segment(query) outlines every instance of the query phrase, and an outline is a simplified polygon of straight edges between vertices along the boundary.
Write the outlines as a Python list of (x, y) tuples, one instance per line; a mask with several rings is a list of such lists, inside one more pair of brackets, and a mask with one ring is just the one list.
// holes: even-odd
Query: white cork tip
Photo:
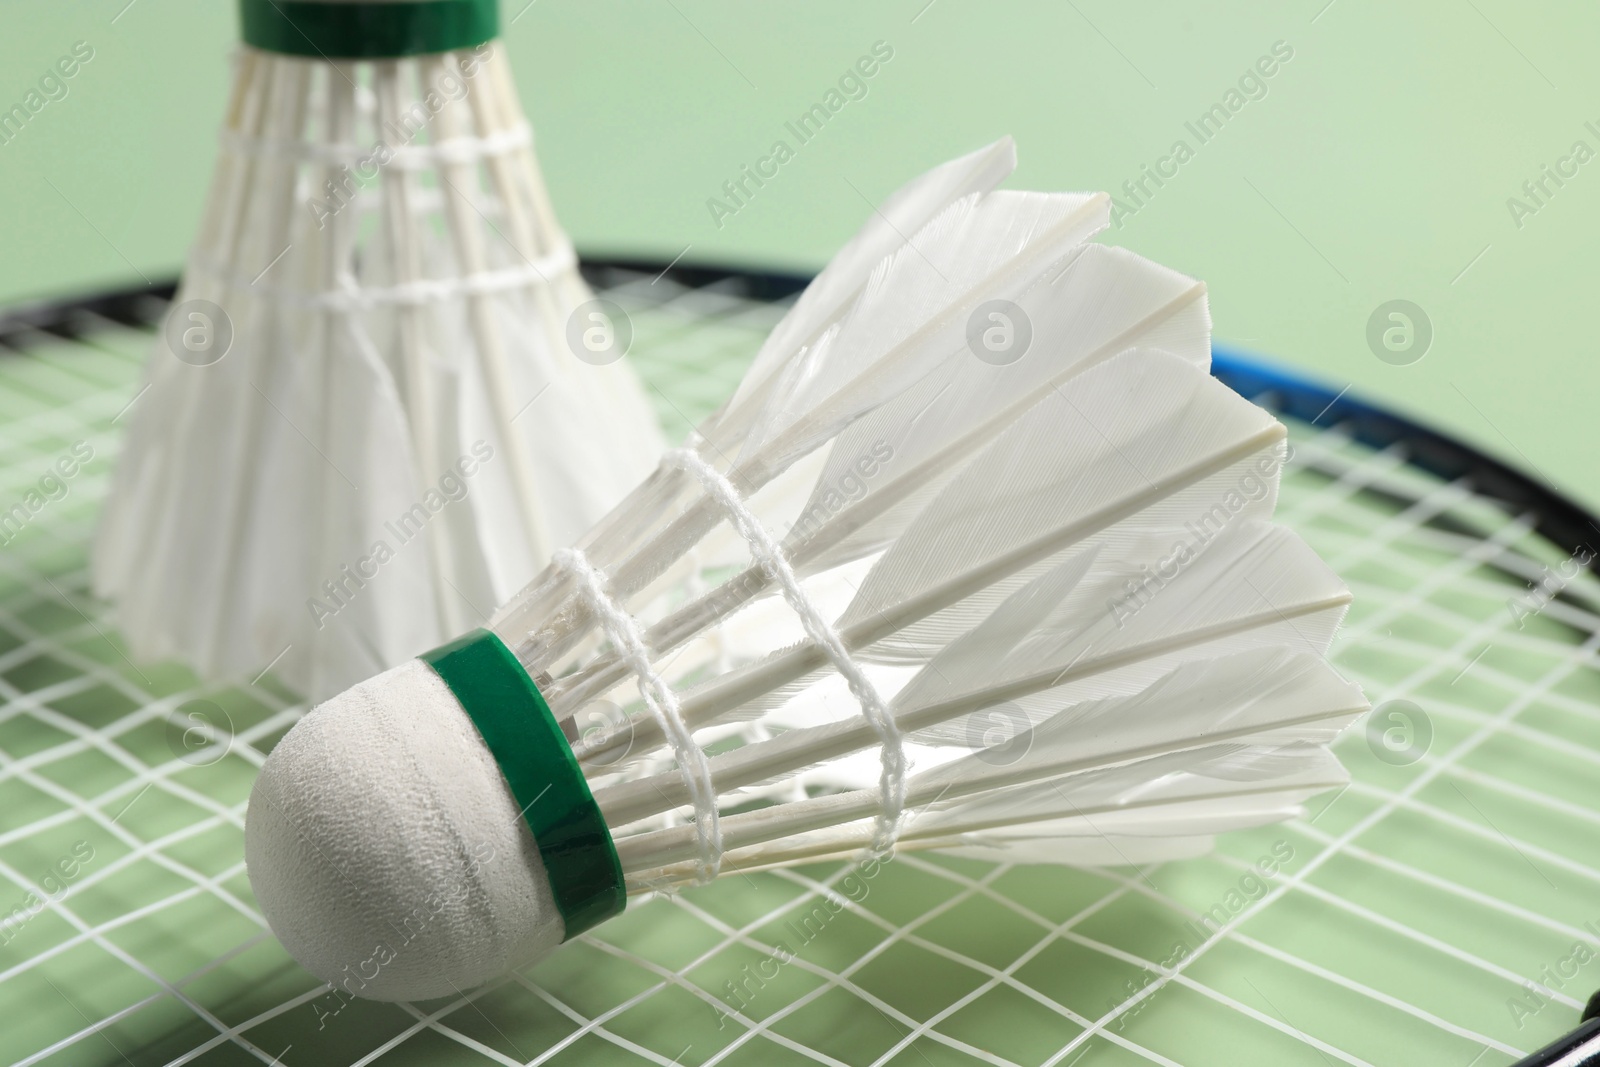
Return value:
[(246, 821), (246, 867), (260, 907), (283, 946), (307, 970), (346, 994), (387, 1001), (409, 1001), (456, 995), (544, 956), (562, 942), (564, 931), (537, 846), (491, 753), (448, 687), (425, 663), (413, 659), (339, 694), (311, 711), (271, 752), (253, 788)]

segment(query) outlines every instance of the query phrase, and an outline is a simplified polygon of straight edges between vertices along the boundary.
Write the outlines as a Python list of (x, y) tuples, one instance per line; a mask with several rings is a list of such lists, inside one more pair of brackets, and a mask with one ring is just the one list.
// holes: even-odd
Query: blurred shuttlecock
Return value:
[(578, 277), (573, 250), (553, 215), (500, 45), (495, 0), (276, 3), (242, 0), (244, 35), (212, 188), (184, 281), (129, 419), (127, 441), (92, 557), (95, 591), (116, 601), (115, 615), (136, 656), (185, 660), (207, 675), (235, 676), (273, 664), (284, 679), (314, 698), (328, 695), (475, 625), (603, 514), (654, 465), (662, 447), (657, 424), (630, 369), (621, 360), (629, 332)]
[[(813, 283), (768, 340), (733, 398), (634, 492), (477, 633), (368, 681), (311, 711), (270, 754), (249, 802), (246, 861), (259, 903), (286, 948), (316, 975), (363, 996), (403, 1000), (452, 993), (534, 960), (620, 908), (626, 893), (702, 882), (728, 871), (907, 848), (941, 848), (1017, 862), (1140, 863), (1199, 853), (1214, 833), (1278, 820), (1347, 776), (1326, 746), (1367, 704), (1322, 658), (1350, 601), (1346, 588), (1293, 533), (1269, 522), (1286, 445), (1283, 425), (1209, 377), (1209, 317), (1201, 284), (1122, 250), (1085, 242), (1109, 222), (1107, 196), (991, 191), (1015, 164), (1009, 140), (937, 168), (895, 194)], [(692, 549), (745, 545), (745, 563), (708, 588), (674, 593)], [(770, 654), (730, 663), (716, 636), (727, 630), (765, 633)]]

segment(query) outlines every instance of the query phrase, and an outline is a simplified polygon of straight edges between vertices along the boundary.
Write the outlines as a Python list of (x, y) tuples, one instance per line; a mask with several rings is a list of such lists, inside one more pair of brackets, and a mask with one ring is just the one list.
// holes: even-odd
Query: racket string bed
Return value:
[[(1215, 1062), (1221, 1057), (1369, 1064), (1396, 1040), (1443, 1062), (1506, 1063), (1570, 1026), (1594, 976), (1558, 989), (1547, 978), (1576, 942), (1594, 943), (1600, 855), (1592, 848), (1600, 713), (1595, 712), (1598, 584), (1582, 567), (1550, 594), (1512, 606), (1569, 562), (1571, 553), (1535, 535), (1536, 517), (1480, 497), (1470, 479), (1441, 480), (1414, 468), (1403, 445), (1370, 450), (1338, 427), (1290, 421), (1295, 452), (1284, 480), (1283, 515), (1351, 581), (1357, 604), (1336, 648), (1336, 663), (1416, 736), (1432, 735), (1416, 752), (1387, 750), (1383, 730), (1355, 729), (1339, 743), (1356, 782), (1284, 828), (1225, 836), (1218, 856), (1148, 868), (1065, 873), (908, 854), (860, 867), (836, 863), (736, 877), (734, 886), (658, 897), (529, 973), (431, 1005), (374, 1006), (310, 982), (277, 949), (255, 913), (241, 865), (244, 797), (255, 768), (303, 709), (268, 676), (230, 689), (197, 686), (176, 671), (129, 666), (88, 595), (84, 555), (115, 440), (114, 418), (132, 396), (147, 333), (103, 319), (80, 337), (13, 331), (0, 364), (0, 508), (18, 499), (79, 439), (95, 457), (0, 550), (0, 916), (0, 1000), (8, 1011), (0, 1061), (208, 1062), (226, 1053), (263, 1063), (366, 1062), (747, 1062), (775, 1055), (828, 1065), (948, 1059), (980, 1063)], [(688, 287), (674, 277), (611, 269), (605, 292), (636, 318), (642, 361), (665, 423), (680, 433), (719, 402), (777, 313), (735, 279)], [(1277, 844), (1293, 856), (1263, 874)], [(80, 839), (95, 845), (87, 862), (70, 852)]]

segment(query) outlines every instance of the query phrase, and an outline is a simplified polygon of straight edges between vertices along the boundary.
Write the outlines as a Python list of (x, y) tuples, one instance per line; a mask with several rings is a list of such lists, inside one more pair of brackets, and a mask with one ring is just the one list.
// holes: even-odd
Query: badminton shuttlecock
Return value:
[(138, 399), (92, 560), (96, 592), (112, 599), (123, 634), (139, 657), (184, 659), (208, 676), (238, 676), (274, 663), (283, 678), (310, 696), (326, 696), (477, 624), (626, 493), (655, 464), (662, 447), (657, 425), (622, 355), (628, 331), (578, 278), (572, 247), (553, 216), (495, 29), (496, 2), (242, 2), (244, 36), (210, 197), (182, 285)]
[[(1291, 531), (1271, 524), (1285, 428), (1208, 376), (1209, 318), (1201, 284), (1119, 249), (1084, 242), (1108, 223), (1107, 196), (991, 191), (1015, 162), (1006, 140), (934, 170), (895, 194), (813, 283), (768, 340), (733, 398), (639, 487), (480, 631), (359, 685), (310, 712), (270, 753), (248, 805), (247, 863), (258, 900), (283, 945), (314, 974), (362, 996), (401, 1000), (450, 994), (532, 961), (621, 908), (625, 894), (703, 882), (722, 872), (906, 848), (942, 848), (1017, 862), (1133, 864), (1197, 853), (1216, 832), (1278, 820), (1346, 775), (1326, 746), (1367, 704), (1322, 658), (1350, 599), (1345, 587)], [(722, 539), (747, 546), (747, 563), (708, 588), (674, 594), (692, 549)], [(769, 633), (770, 655), (729, 663), (718, 632)]]

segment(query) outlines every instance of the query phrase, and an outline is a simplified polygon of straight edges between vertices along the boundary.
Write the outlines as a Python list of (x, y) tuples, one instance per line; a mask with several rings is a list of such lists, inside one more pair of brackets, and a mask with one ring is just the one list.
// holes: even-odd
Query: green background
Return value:
[[(818, 0), (782, 5), (706, 0), (506, 0), (506, 38), (557, 205), (581, 252), (813, 269), (855, 228), (873, 203), (925, 167), (1009, 132), (1020, 142), (1016, 187), (1117, 190), (1189, 133), (1185, 128), (1279, 40), (1294, 56), (1161, 190), (1106, 238), (1208, 281), (1218, 340), (1304, 365), (1326, 379), (1430, 418), (1597, 505), (1600, 481), (1593, 462), (1593, 329), (1600, 161), (1589, 162), (1519, 227), (1506, 202), (1581, 139), (1600, 151), (1595, 49), (1600, 12), (1591, 5), (1452, 0), (1399, 4), (1346, 0), (1264, 4), (1115, 3), (1110, 0)], [(96, 55), (0, 154), (0, 303), (173, 274), (193, 233), (214, 150), (235, 30), (232, 4), (181, 0), (0, 1), (0, 110), (22, 100), (43, 73), (81, 39)], [(737, 214), (716, 226), (705, 202), (744, 164), (753, 164), (799, 115), (880, 39), (895, 50), (862, 99), (849, 104)], [(1401, 367), (1378, 360), (1366, 341), (1367, 321), (1379, 305), (1400, 297), (1423, 307), (1435, 333), (1424, 359)]]

